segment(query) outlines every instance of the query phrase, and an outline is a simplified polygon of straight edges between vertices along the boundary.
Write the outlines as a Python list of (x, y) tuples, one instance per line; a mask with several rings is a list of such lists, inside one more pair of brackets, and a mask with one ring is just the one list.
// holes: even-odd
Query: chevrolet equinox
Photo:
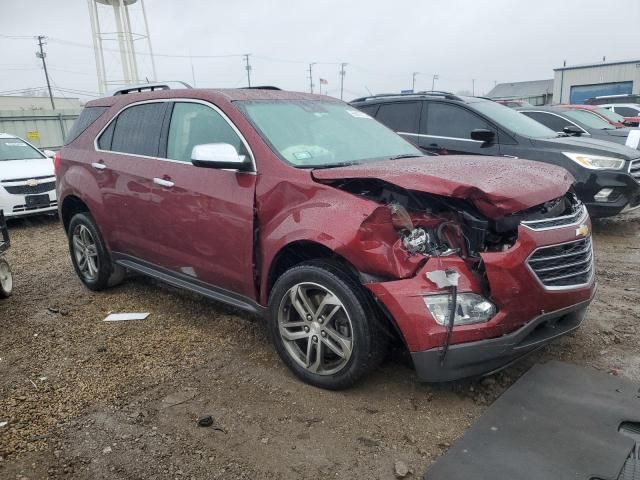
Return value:
[(425, 157), (418, 149), (362, 111), (330, 97), (268, 89), (168, 89), (161, 84), (118, 91), (114, 96), (89, 102), (79, 118), (73, 136), (54, 159), (60, 213), (68, 238), (72, 263), (81, 281), (91, 290), (101, 290), (122, 281), (129, 269), (262, 316), (278, 353), (291, 372), (310, 384), (329, 389), (347, 388), (380, 364), (391, 341), (401, 342), (410, 352), (417, 374), (423, 381), (446, 381), (494, 371), (579, 326), (595, 289), (589, 214), (572, 191), (573, 177), (561, 167), (533, 162), (474, 156)]

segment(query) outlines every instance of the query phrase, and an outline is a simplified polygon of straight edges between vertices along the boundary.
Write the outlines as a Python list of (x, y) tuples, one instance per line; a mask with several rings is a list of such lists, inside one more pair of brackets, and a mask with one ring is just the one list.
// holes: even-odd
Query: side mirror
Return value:
[(228, 169), (246, 170), (250, 165), (248, 157), (243, 155), (239, 155), (234, 146), (224, 143), (213, 143), (211, 144), (205, 144), (195, 145), (192, 150), (191, 159), (193, 165), (200, 167)]
[(48, 158), (54, 158), (55, 154), (55, 152), (51, 150), (45, 149), (47, 150), (43, 150), (44, 155)]
[(470, 135), (472, 140), (480, 141), (484, 143), (488, 143), (492, 142), (495, 138), (495, 132), (490, 130), (484, 129), (473, 129)]
[(571, 136), (576, 136), (578, 137), (582, 135), (583, 131), (578, 127), (574, 125), (568, 125), (563, 128), (563, 132)]

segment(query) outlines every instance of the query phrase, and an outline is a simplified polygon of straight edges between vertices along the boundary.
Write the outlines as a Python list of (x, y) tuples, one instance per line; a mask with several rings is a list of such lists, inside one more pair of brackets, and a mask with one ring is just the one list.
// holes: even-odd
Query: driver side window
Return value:
[(215, 143), (226, 143), (234, 146), (240, 155), (249, 155), (241, 139), (225, 119), (219, 113), (209, 106), (198, 103), (188, 102), (176, 102), (172, 112), (168, 135), (167, 154), (168, 159), (190, 162), (192, 149), (195, 145)]

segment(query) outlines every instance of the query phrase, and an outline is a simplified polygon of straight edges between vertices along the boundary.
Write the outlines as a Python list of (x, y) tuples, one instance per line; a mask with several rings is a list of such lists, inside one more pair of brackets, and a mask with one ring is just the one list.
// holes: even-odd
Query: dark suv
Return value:
[(572, 178), (563, 168), (524, 161), (514, 164), (505, 158), (424, 157), (418, 149), (361, 111), (330, 97), (261, 89), (215, 90), (198, 89), (162, 90), (146, 87), (121, 91), (118, 95), (89, 102), (77, 121), (71, 141), (55, 156), (59, 207), (75, 271), (89, 289), (100, 290), (120, 282), (130, 269), (265, 317), (276, 350), (289, 368), (305, 381), (324, 388), (345, 388), (379, 364), (390, 341), (402, 342), (410, 352), (421, 380), (450, 380), (494, 370), (578, 327), (595, 290), (589, 216), (571, 190)]
[(419, 147), (422, 151), (437, 154), (469, 154), (514, 157), (540, 161), (564, 167), (576, 178), (575, 190), (579, 197), (587, 206), (592, 216), (609, 216), (640, 206), (640, 151), (596, 139), (568, 137), (553, 131), (513, 109), (484, 98), (458, 96), (443, 92), (426, 92), (413, 95), (385, 95), (356, 99), (350, 103), (385, 124)]

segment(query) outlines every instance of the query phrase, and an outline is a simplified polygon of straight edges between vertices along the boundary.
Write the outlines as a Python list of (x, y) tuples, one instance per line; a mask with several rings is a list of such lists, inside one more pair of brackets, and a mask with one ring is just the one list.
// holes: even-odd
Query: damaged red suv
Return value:
[(285, 364), (304, 381), (328, 389), (346, 388), (380, 364), (391, 341), (401, 341), (410, 352), (419, 378), (426, 381), (446, 381), (490, 372), (579, 327), (595, 289), (589, 214), (572, 193), (572, 178), (565, 170), (548, 164), (489, 157), (425, 157), (416, 148), (366, 114), (330, 97), (265, 89), (171, 89), (152, 84), (89, 102), (78, 120), (71, 139), (55, 159), (60, 214), (69, 239), (70, 256), (80, 280), (91, 290), (101, 290), (122, 280), (129, 269), (265, 317), (275, 347)]

